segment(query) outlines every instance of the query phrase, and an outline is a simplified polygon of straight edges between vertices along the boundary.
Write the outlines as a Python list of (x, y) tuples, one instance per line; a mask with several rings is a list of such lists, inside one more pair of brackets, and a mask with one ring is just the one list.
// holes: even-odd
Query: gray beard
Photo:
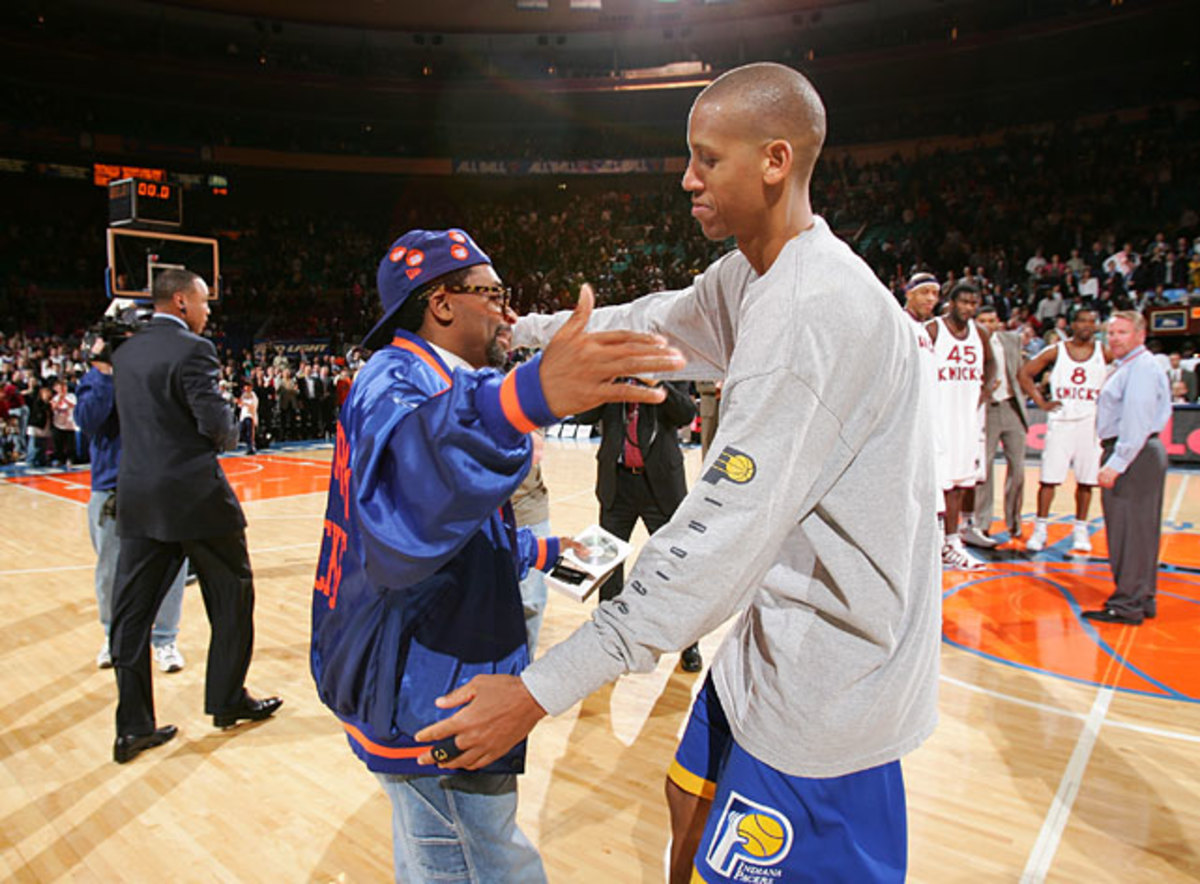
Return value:
[(486, 353), (489, 367), (499, 369), (503, 369), (507, 361), (508, 351), (501, 346), (498, 339), (499, 331), (491, 340), (488, 345)]

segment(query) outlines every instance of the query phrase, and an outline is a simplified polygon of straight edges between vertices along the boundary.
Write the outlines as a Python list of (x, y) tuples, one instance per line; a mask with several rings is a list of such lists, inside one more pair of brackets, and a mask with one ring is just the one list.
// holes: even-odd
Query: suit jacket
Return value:
[(218, 391), (219, 365), (214, 344), (169, 318), (155, 317), (148, 326), (125, 342), (113, 355), (115, 394), (123, 444), (117, 487), (117, 530), (119, 535), (173, 542), (234, 534), (246, 526), (242, 510), (217, 460), (217, 452), (233, 448), (238, 442), (237, 416)]
[(1018, 371), (1025, 360), (1020, 341), (1020, 331), (1010, 330), (996, 332), (992, 337), (997, 340), (1004, 353), (1005, 374), (1011, 391), (1016, 401), (1019, 414), (1023, 425), (1028, 429), (1029, 421), (1024, 393), (1021, 389), (1017, 380)]
[[(1182, 380), (1186, 388), (1186, 401), (1192, 403), (1196, 402), (1198, 389), (1197, 378), (1195, 372), (1182, 367), (1179, 371), (1179, 380)], [(1173, 383), (1176, 379), (1176, 375), (1173, 369), (1167, 368), (1168, 380)]]
[[(655, 500), (665, 513), (673, 512), (686, 495), (686, 479), (677, 430), (691, 423), (696, 414), (695, 405), (683, 387), (670, 383), (663, 383), (667, 396), (663, 403), (654, 405), (639, 404), (638, 443), (643, 456), (645, 474)], [(610, 507), (615, 499), (617, 469), (623, 451), (626, 428), (624, 403), (609, 403), (576, 416), (578, 422), (585, 424), (601, 423), (602, 439), (597, 455), (598, 462), (596, 492), (602, 507)]]

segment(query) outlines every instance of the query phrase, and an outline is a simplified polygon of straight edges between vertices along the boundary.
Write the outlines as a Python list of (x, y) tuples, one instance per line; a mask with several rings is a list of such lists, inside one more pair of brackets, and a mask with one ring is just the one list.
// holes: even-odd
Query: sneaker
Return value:
[(173, 641), (163, 645), (153, 647), (153, 656), (161, 671), (169, 673), (180, 671), (185, 665), (184, 659), (178, 648), (176, 643)]
[(1089, 534), (1086, 528), (1076, 528), (1073, 533), (1072, 550), (1076, 552), (1090, 553), (1092, 550)]
[(98, 669), (108, 669), (113, 667), (113, 663), (111, 655), (110, 643), (106, 640), (102, 648), (96, 658), (96, 665)]
[(985, 549), (991, 549), (999, 545), (999, 541), (981, 532), (973, 525), (968, 525), (962, 529), (960, 536), (965, 543), (972, 546)]
[(1026, 544), (1026, 551), (1036, 552), (1043, 550), (1047, 541), (1047, 530), (1045, 525), (1038, 523), (1035, 527), (1033, 532), (1029, 540)]
[(981, 571), (987, 567), (984, 563), (971, 556), (951, 542), (947, 541), (942, 548), (942, 556), (943, 570)]

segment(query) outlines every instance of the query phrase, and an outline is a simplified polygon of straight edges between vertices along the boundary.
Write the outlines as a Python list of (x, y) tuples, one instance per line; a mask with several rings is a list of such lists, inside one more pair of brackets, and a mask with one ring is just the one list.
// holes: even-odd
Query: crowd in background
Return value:
[[(360, 199), (266, 206), (253, 200), (201, 201), (191, 207), (189, 231), (216, 235), (222, 247), (222, 299), (210, 328), (224, 355), (231, 397), (246, 378), (259, 390), (261, 431), (276, 440), (327, 434), (338, 384), (354, 370), (351, 347), (376, 319), (375, 267), (385, 245), (409, 227), (464, 227), (487, 249), (521, 313), (569, 307), (582, 280), (593, 283), (601, 303), (620, 303), (650, 291), (683, 287), (732, 244), (706, 241), (688, 215), (688, 198), (674, 178), (641, 177), (612, 186), (548, 181), (504, 189), (484, 181), (425, 182), (393, 200)], [(1105, 318), (1112, 310), (1200, 300), (1200, 114), (1181, 118), (1153, 113), (1139, 122), (1082, 128), (1077, 124), (1011, 132), (993, 145), (866, 163), (835, 151), (818, 166), (812, 202), (837, 233), (857, 249), (902, 302), (903, 281), (917, 268), (934, 271), (948, 288), (959, 278), (970, 278), (1010, 328), (1021, 328), (1030, 355), (1060, 335), (1076, 309), (1087, 303)], [(17, 188), (52, 199), (14, 199), (0, 214), (0, 346), (0, 371), (7, 457), (23, 452), (31, 425), (52, 460), (71, 458), (60, 407), (59, 445), (39, 403), (54, 401), (56, 379), (71, 387), (86, 367), (79, 336), (104, 310), (104, 192), (84, 184), (26, 177)], [(263, 341), (313, 341), (324, 355), (287, 359), (252, 348)], [(1188, 340), (1170, 347), (1189, 352)]]

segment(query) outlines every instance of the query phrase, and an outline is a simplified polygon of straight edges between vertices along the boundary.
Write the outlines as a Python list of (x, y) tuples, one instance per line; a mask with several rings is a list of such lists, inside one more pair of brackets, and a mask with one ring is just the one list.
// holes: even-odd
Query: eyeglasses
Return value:
[(497, 308), (503, 313), (508, 311), (512, 297), (512, 291), (510, 287), (502, 285), (460, 285), (462, 286), (443, 287), (443, 291), (449, 294), (460, 294), (479, 295), (486, 298), (490, 306)]

